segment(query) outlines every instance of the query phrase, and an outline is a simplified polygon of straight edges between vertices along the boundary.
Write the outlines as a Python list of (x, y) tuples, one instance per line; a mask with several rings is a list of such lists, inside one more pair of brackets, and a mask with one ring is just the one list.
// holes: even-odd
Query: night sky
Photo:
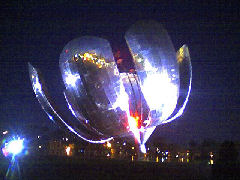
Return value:
[(191, 95), (185, 111), (182, 117), (169, 124), (157, 127), (152, 137), (162, 137), (171, 142), (180, 143), (188, 143), (191, 139), (200, 142), (204, 139), (210, 139), (218, 141), (229, 140), (240, 141), (240, 106), (239, 75), (240, 63), (239, 59), (240, 39), (240, 29), (239, 22), (240, 4), (228, 2), (224, 4), (220, 3), (193, 3), (189, 4), (173, 3), (149, 3), (143, 4), (135, 3), (115, 4), (93, 3), (87, 4), (83, 2), (75, 3), (60, 1), (64, 3), (39, 3), (35, 4), (27, 3), (23, 4), (14, 2), (9, 4), (1, 2), (1, 26), (0, 40), (1, 44), (0, 75), (0, 129), (11, 128), (23, 128), (29, 124), (47, 124), (50, 128), (54, 127), (41, 108), (32, 90), (29, 78), (27, 62), (30, 62), (42, 72), (53, 98), (64, 111), (64, 98), (62, 94), (64, 87), (58, 65), (59, 56), (66, 43), (75, 38), (86, 35), (98, 36), (107, 39), (110, 43), (114, 51), (120, 50), (127, 61), (129, 60), (128, 50), (124, 38), (124, 34), (132, 24), (138, 20), (147, 19), (152, 19), (162, 23), (168, 32), (176, 50), (186, 43), (189, 47), (193, 69), (193, 81)]

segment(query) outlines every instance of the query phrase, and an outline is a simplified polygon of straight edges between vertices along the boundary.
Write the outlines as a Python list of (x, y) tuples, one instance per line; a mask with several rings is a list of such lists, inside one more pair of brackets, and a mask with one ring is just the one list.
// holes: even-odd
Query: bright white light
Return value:
[(141, 144), (140, 147), (140, 149), (142, 153), (146, 153), (146, 149), (145, 144)]
[[(129, 105), (129, 97), (125, 90), (123, 83), (124, 81), (128, 81), (129, 75), (129, 74), (124, 73), (120, 73), (121, 82), (120, 87), (120, 91), (117, 99), (113, 106), (114, 109), (118, 107), (122, 108), (120, 109), (126, 112), (128, 119), (128, 126), (127, 128), (133, 133), (135, 138), (138, 142), (140, 145), (141, 143), (140, 148), (143, 153), (147, 152), (146, 151), (144, 143), (145, 145), (145, 143), (152, 133), (154, 131), (155, 127), (149, 128), (144, 129), (143, 126), (140, 130), (139, 128), (138, 130), (137, 123), (134, 117), (130, 116)], [(157, 71), (156, 67), (155, 69), (150, 67), (151, 66), (149, 63), (149, 70), (153, 71), (153, 72)], [(151, 124), (150, 123), (150, 119), (143, 122), (147, 125)], [(142, 136), (144, 137), (142, 141), (141, 140), (140, 135), (141, 133), (145, 134)], [(133, 75), (129, 77), (131, 78), (132, 77), (135, 81), (135, 77)]]
[(41, 147), (43, 146), (39, 145), (39, 149), (43, 148)]
[(110, 148), (111, 148), (111, 143), (107, 142), (107, 147)]
[(11, 154), (16, 155), (22, 152), (23, 148), (24, 148), (23, 143), (24, 140), (19, 138), (17, 139), (15, 139), (6, 144), (6, 148), (7, 152)]
[(120, 84), (120, 91), (118, 97), (116, 101), (112, 106), (115, 110), (118, 106), (119, 107), (122, 109), (120, 110), (127, 111), (128, 113), (129, 109), (129, 105), (128, 103), (129, 99), (128, 95), (125, 90), (122, 79), (124, 78), (125, 73), (121, 73), (120, 75), (121, 79)]
[(128, 112), (127, 111), (128, 121), (130, 129), (134, 135), (134, 136), (139, 143), (141, 143), (140, 136), (140, 132), (136, 124), (136, 122), (134, 118), (130, 116), (130, 113)]
[(81, 78), (80, 77), (78, 74), (72, 75), (74, 74), (66, 74), (65, 83), (66, 81), (67, 85), (69, 85), (75, 87), (76, 85), (77, 80)]
[(145, 98), (146, 99), (151, 110), (155, 110), (163, 112), (162, 113), (162, 117), (161, 115), (160, 120), (164, 120), (168, 118), (172, 113), (176, 106), (178, 97), (178, 89), (177, 85), (174, 84), (168, 74), (167, 70), (163, 70), (156, 72), (148, 72), (142, 86), (142, 90)]
[(67, 156), (69, 156), (70, 155), (71, 147), (67, 146), (66, 149)]
[(48, 114), (49, 119), (53, 121), (53, 117), (52, 116)]
[(7, 131), (3, 131), (2, 134), (5, 135), (9, 132), (6, 130)]
[(145, 59), (145, 69), (144, 67), (145, 71), (152, 72), (157, 72), (158, 68), (152, 67), (152, 66), (148, 60), (149, 59)]

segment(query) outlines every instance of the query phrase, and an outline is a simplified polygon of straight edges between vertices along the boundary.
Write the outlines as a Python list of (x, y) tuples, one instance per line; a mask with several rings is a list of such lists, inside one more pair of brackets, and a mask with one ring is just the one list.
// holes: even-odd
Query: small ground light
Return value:
[(111, 143), (107, 142), (107, 147), (110, 148), (111, 148)]
[(67, 156), (70, 156), (71, 147), (67, 146), (66, 149)]

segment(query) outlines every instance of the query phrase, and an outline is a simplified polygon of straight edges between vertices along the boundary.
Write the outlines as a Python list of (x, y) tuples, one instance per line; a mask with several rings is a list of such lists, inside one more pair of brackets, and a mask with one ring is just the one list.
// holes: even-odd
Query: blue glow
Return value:
[(14, 156), (21, 153), (22, 152), (24, 148), (24, 143), (23, 145), (24, 139), (18, 138), (19, 139), (14, 139), (7, 143), (5, 143), (5, 147), (1, 150), (6, 153), (3, 154), (6, 155), (10, 154)]

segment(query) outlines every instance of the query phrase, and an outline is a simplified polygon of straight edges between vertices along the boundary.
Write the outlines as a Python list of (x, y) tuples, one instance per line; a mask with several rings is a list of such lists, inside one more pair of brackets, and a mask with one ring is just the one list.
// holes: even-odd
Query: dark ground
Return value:
[[(9, 160), (0, 157), (0, 180), (4, 179), (9, 180), (23, 179), (24, 180), (33, 180), (37, 179), (42, 180), (49, 179), (65, 179), (69, 180), (74, 179), (113, 179), (170, 179), (215, 179), (225, 179), (240, 179), (239, 172), (240, 174), (240, 166), (239, 162), (234, 162), (218, 163), (212, 166), (208, 165), (206, 161), (191, 163), (159, 163), (153, 162), (133, 161), (135, 162), (120, 160), (86, 160), (78, 158), (58, 157), (51, 156), (43, 157), (32, 157), (28, 156), (18, 160), (18, 162), (11, 166), (9, 164)], [(9, 168), (9, 174), (7, 172)]]
[[(19, 172), (15, 167), (15, 172), (14, 179), (19, 179), (17, 178), (20, 174), (21, 179), (31, 180), (30, 179), (95, 179), (209, 179), (211, 172), (211, 167), (205, 163), (192, 163), (188, 164), (182, 163), (166, 163), (144, 162), (137, 162), (114, 160), (86, 160), (73, 158), (59, 157), (27, 157), (19, 160)], [(1, 162), (0, 178), (4, 178), (7, 171), (8, 166), (8, 162), (5, 160)], [(8, 174), (9, 180), (13, 173)]]

